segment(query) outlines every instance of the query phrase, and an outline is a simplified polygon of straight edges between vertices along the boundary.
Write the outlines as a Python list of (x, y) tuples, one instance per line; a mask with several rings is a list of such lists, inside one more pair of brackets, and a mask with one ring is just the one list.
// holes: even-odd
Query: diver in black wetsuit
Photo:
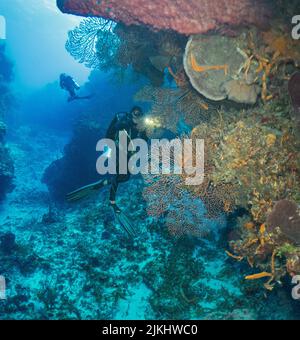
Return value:
[(92, 96), (79, 97), (76, 93), (80, 88), (80, 87), (72, 77), (64, 73), (60, 75), (60, 87), (68, 92), (69, 92), (70, 97), (68, 98), (68, 102), (70, 102), (74, 100), (85, 99), (90, 99), (91, 97)]
[[(67, 201), (72, 202), (77, 201), (88, 196), (94, 192), (99, 190), (108, 185), (111, 185), (110, 190), (110, 204), (114, 211), (116, 217), (124, 229), (132, 236), (136, 234), (132, 225), (126, 216), (116, 204), (116, 196), (119, 183), (127, 182), (130, 178), (130, 172), (125, 175), (119, 173), (119, 166), (118, 161), (119, 157), (116, 157), (117, 161), (116, 167), (117, 171), (117, 175), (112, 175), (110, 179), (104, 179), (79, 189), (67, 195)], [(147, 140), (146, 133), (139, 127), (144, 124), (139, 124), (140, 120), (143, 119), (143, 112), (141, 108), (136, 106), (128, 113), (120, 113), (116, 114), (107, 131), (106, 138), (115, 141), (117, 148), (117, 154), (119, 146), (118, 140), (120, 131), (125, 131), (130, 141), (131, 140), (139, 138)]]

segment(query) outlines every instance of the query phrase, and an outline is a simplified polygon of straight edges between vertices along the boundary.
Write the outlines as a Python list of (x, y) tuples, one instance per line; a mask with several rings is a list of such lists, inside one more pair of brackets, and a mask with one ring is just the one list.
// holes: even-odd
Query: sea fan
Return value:
[(106, 70), (112, 67), (114, 63), (114, 57), (119, 44), (119, 38), (114, 34), (113, 30), (115, 26), (114, 22), (100, 18), (87, 18), (82, 21), (78, 27), (68, 33), (68, 39), (66, 46), (67, 51), (77, 60), (81, 63), (84, 63), (87, 67), (92, 68)]

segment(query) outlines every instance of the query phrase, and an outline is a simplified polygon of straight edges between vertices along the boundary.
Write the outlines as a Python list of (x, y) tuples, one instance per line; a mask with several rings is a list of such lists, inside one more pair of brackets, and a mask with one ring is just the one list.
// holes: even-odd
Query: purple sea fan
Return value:
[(181, 176), (175, 175), (163, 175), (151, 176), (153, 175), (144, 177), (147, 185), (143, 193), (144, 198), (147, 203), (147, 209), (148, 215), (156, 218), (163, 217), (169, 232), (173, 237), (180, 238), (186, 236), (203, 237), (210, 233), (216, 227), (217, 219), (213, 221), (206, 218), (205, 204), (200, 199), (193, 196), (192, 195), (183, 184)]

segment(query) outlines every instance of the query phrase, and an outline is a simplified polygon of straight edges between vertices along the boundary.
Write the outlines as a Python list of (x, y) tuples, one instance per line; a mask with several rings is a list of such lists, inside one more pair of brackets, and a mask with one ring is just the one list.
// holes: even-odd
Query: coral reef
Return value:
[[(0, 303), (0, 314), (3, 319), (77, 319), (86, 320), (183, 319), (299, 319), (299, 308), (291, 299), (289, 290), (278, 289), (267, 295), (260, 287), (245, 284), (242, 277), (250, 272), (238, 263), (227, 258), (224, 252), (224, 244), (218, 242), (214, 239), (191, 238), (183, 237), (177, 239), (170, 235), (163, 223), (147, 216), (145, 212), (146, 205), (141, 195), (144, 185), (140, 179), (134, 178), (120, 188), (118, 198), (119, 204), (127, 210), (132, 221), (136, 223), (140, 232), (137, 240), (129, 240), (113, 218), (113, 214), (106, 203), (107, 193), (103, 192), (77, 207), (59, 208), (59, 218), (49, 225), (47, 219), (43, 222), (43, 215), (49, 213), (48, 200), (44, 201), (39, 194), (29, 195), (38, 184), (42, 170), (57, 153), (62, 142), (45, 152), (45, 148), (55, 144), (58, 135), (41, 133), (36, 136), (29, 131), (26, 135), (23, 131), (17, 131), (17, 135), (24, 138), (22, 145), (18, 140), (18, 145), (23, 152), (14, 152), (16, 164), (22, 164), (30, 156), (32, 165), (38, 169), (36, 182), (32, 183), (32, 170), (28, 167), (16, 167), (19, 193), (14, 192), (8, 198), (10, 202), (8, 210), (0, 214), (1, 236), (7, 232), (15, 234), (16, 249), (8, 256), (1, 252), (1, 274), (6, 276), (9, 297), (4, 303)], [(28, 145), (34, 145), (37, 154)]]
[(66, 44), (66, 50), (77, 60), (81, 63), (84, 63), (87, 67), (105, 70), (111, 69), (115, 62), (115, 54), (118, 47), (118, 37), (112, 32), (115, 25), (113, 22), (99, 18), (89, 18), (82, 21), (78, 27), (68, 33), (68, 40)]
[(209, 99), (217, 101), (223, 100), (228, 97), (232, 100), (242, 103), (249, 104), (255, 104), (259, 91), (257, 85), (254, 84), (255, 74), (253, 68), (248, 68), (247, 73), (242, 72), (248, 57), (243, 51), (247, 46), (246, 34), (242, 33), (237, 37), (229, 37), (218, 35), (200, 35), (192, 36), (187, 44), (184, 57), (184, 67), (192, 85), (197, 91)]
[(272, 291), (277, 284), (282, 284), (287, 273), (291, 276), (300, 275), (300, 249), (299, 245), (300, 237), (299, 233), (300, 223), (299, 206), (295, 202), (286, 200), (280, 200), (274, 207), (264, 224), (260, 225), (252, 222), (246, 219), (240, 219), (239, 226), (236, 230), (236, 236), (230, 240), (230, 246), (233, 253), (227, 252), (227, 255), (239, 261), (246, 260), (256, 274), (248, 275), (244, 278), (249, 281), (258, 280), (267, 278), (264, 284), (265, 289)]
[[(299, 226), (299, 185), (300, 181), (299, 170), (299, 140), (294, 122), (290, 118), (289, 114), (291, 107), (285, 104), (286, 92), (280, 97), (266, 105), (250, 118), (248, 113), (243, 119), (236, 123), (234, 130), (226, 132), (221, 147), (225, 153), (218, 154), (216, 163), (222, 173), (220, 178), (215, 172), (216, 178), (234, 183), (233, 193), (237, 194), (236, 203), (242, 204), (248, 213), (245, 217), (241, 218), (229, 237), (231, 252), (226, 252), (230, 257), (238, 261), (246, 260), (253, 273), (244, 277), (250, 283), (265, 279), (264, 286), (268, 291), (283, 284), (286, 274), (299, 275)], [(230, 148), (224, 146), (228, 143), (232, 144)], [(273, 154), (277, 155), (274, 161)], [(248, 154), (243, 157), (243, 152)]]
[[(6, 175), (5, 183), (11, 183), (13, 168), (8, 148), (14, 157), (16, 189), (9, 195), (0, 212), (0, 274), (6, 278), (8, 300), (0, 301), (1, 319), (70, 319), (131, 320), (138, 319), (183, 320), (300, 319), (299, 303), (291, 298), (291, 278), (300, 274), (300, 170), (299, 107), (299, 46), (289, 40), (287, 26), (300, 1), (273, 0), (283, 8), (284, 20), (271, 22), (272, 29), (262, 32), (253, 26), (247, 31), (234, 25), (260, 24), (266, 13), (263, 1), (238, 0), (147, 0), (58, 0), (58, 4), (64, 11), (91, 16), (103, 16), (115, 21), (95, 17), (84, 20), (79, 27), (69, 33), (67, 48), (76, 60), (101, 71), (93, 72), (83, 90), (96, 95), (89, 101), (77, 102), (61, 108), (49, 106), (42, 116), (38, 108), (31, 119), (40, 122), (39, 129), (33, 124), (10, 129), (10, 144), (5, 145), (6, 126), (3, 116), (9, 110), (11, 69), (0, 48), (0, 196), (3, 189), (2, 173)], [(117, 203), (136, 227), (136, 238), (127, 237), (109, 204), (109, 189), (96, 191), (94, 195), (73, 205), (64, 202), (66, 193), (99, 179), (95, 166), (97, 155), (95, 147), (116, 112), (130, 109), (134, 105), (142, 105), (146, 115), (141, 124), (146, 124), (148, 136), (154, 138), (205, 140), (204, 183), (192, 186), (185, 184), (189, 173), (134, 176), (118, 188)], [(37, 100), (42, 107), (55, 94), (53, 84), (29, 99), (29, 109), (36, 108)], [(114, 72), (127, 78), (122, 86), (111, 86), (107, 79)], [(71, 138), (64, 130), (66, 116), (76, 121)], [(191, 156), (182, 154), (182, 167), (196, 155), (195, 145)], [(56, 119), (59, 133), (46, 123)], [(197, 34), (189, 38), (179, 32)], [(130, 82), (139, 74), (141, 81)], [(172, 159), (167, 169), (175, 167)]]
[(185, 187), (183, 182), (180, 176), (172, 175), (151, 176), (144, 176), (147, 184), (143, 192), (143, 196), (147, 204), (147, 211), (148, 215), (156, 218), (163, 218), (167, 229), (172, 236), (179, 238), (186, 236), (202, 237), (210, 233), (213, 228), (213, 222), (205, 220), (205, 208), (201, 200), (193, 196)]
[(146, 0), (126, 0), (122, 1), (114, 0), (105, 0), (100, 2), (95, 0), (88, 0), (84, 2), (80, 0), (57, 0), (57, 4), (61, 11), (72, 14), (84, 16), (96, 16), (111, 19), (117, 22), (121, 22), (127, 25), (148, 25), (154, 29), (165, 30), (173, 30), (179, 33), (187, 35), (203, 33), (220, 28), (225, 25), (235, 26), (252, 24), (257, 25), (265, 25), (271, 12), (264, 1), (254, 1), (244, 0), (240, 1), (210, 0), (186, 0), (178, 2), (171, 0), (155, 0), (150, 3)]
[[(299, 143), (295, 123), (290, 116), (291, 107), (287, 94), (287, 80), (290, 79), (289, 88), (293, 106), (297, 108), (297, 76), (291, 77), (298, 65), (299, 50), (295, 43), (288, 44), (286, 29), (282, 21), (276, 30), (260, 31), (256, 28), (240, 30), (234, 34), (229, 34), (228, 28), (215, 24), (222, 31), (194, 35), (187, 40), (171, 33), (151, 32), (149, 28), (133, 25), (117, 24), (113, 31), (119, 38), (114, 68), (131, 66), (136, 72), (144, 75), (151, 80), (152, 86), (146, 86), (136, 94), (135, 101), (149, 104), (147, 133), (149, 137), (161, 137), (162, 128), (182, 137), (188, 135), (193, 139), (205, 139), (205, 176), (203, 184), (193, 187), (185, 185), (186, 174), (174, 176), (157, 176), (147, 178), (143, 196), (147, 204), (149, 218), (155, 218), (155, 223), (177, 238), (183, 239), (211, 234), (213, 222), (220, 223), (221, 217), (234, 215), (238, 210), (248, 213), (229, 235), (230, 251), (226, 252), (230, 258), (240, 261), (245, 259), (252, 269), (244, 275), (248, 283), (245, 289), (251, 290), (258, 280), (266, 279), (265, 287), (270, 290), (288, 274), (294, 275), (299, 273), (298, 229), (291, 226), (290, 216), (298, 214), (295, 208), (290, 214), (287, 203), (283, 210), (287, 213), (276, 217), (279, 202), (289, 202), (295, 207), (299, 201)], [(184, 303), (193, 304), (195, 291), (183, 283), (179, 288), (169, 283), (178, 294)], [(165, 315), (177, 314), (175, 301)], [(157, 298), (151, 302), (154, 307), (164, 308)], [(234, 105), (230, 101), (240, 104), (258, 104), (254, 107)], [(150, 282), (150, 287), (160, 289), (155, 284)]]
[(190, 132), (192, 127), (201, 123), (210, 121), (214, 115), (215, 109), (214, 104), (209, 103), (203, 98), (193, 89), (187, 83), (177, 88), (157, 88), (150, 86), (146, 86), (135, 94), (135, 101), (150, 104), (150, 108), (146, 115), (154, 123), (149, 126), (146, 126), (150, 137), (161, 127), (167, 129), (176, 134), (182, 133), (182, 124), (184, 129), (188, 130), (183, 132)]
[(154, 86), (160, 86), (163, 82), (165, 68), (169, 67), (176, 68), (181, 66), (182, 51), (186, 42), (186, 39), (173, 33), (167, 32), (152, 32), (147, 27), (135, 26), (127, 26), (99, 18), (89, 18), (82, 21), (80, 26), (69, 32), (66, 48), (75, 59), (89, 67), (106, 71), (113, 71), (120, 78), (124, 77), (124, 71), (130, 67), (134, 70), (136, 75), (142, 75), (148, 78)]
[(275, 32), (271, 30), (264, 32), (259, 31), (255, 28), (241, 33), (234, 37), (215, 35), (200, 35), (192, 36), (187, 44), (184, 59), (184, 64), (185, 70), (193, 87), (200, 93), (209, 99), (219, 101), (227, 98), (238, 103), (251, 104), (255, 104), (259, 93), (261, 92), (261, 96), (264, 102), (273, 98), (274, 94), (268, 92), (268, 87), (271, 78), (278, 77), (280, 73), (284, 73), (286, 65), (292, 63), (297, 67), (300, 53), (298, 45), (284, 32)]
[(170, 67), (177, 69), (181, 66), (182, 53), (186, 42), (186, 39), (171, 32), (153, 32), (146, 27), (138, 26), (126, 26), (122, 24), (118, 24), (114, 31), (120, 41), (120, 45), (116, 54), (116, 59), (117, 66), (124, 68), (131, 66), (135, 72), (135, 73), (143, 75), (151, 81), (152, 85), (159, 86), (163, 84), (165, 68)]
[(265, 32), (262, 32), (262, 37), (264, 41), (268, 47), (268, 51), (271, 53), (276, 53), (277, 62), (291, 62), (295, 63), (295, 66), (298, 67), (300, 66), (300, 50), (299, 45), (296, 40), (293, 40), (290, 34), (286, 31), (284, 26), (279, 22), (276, 29), (273, 27), (269, 30)]
[[(249, 282), (267, 278), (266, 288), (272, 290), (275, 282), (279, 281), (288, 273), (298, 273), (299, 263), (298, 232), (299, 216), (298, 203), (278, 203), (279, 207), (284, 205), (285, 214), (274, 205), (277, 201), (284, 200), (299, 202), (299, 190), (300, 184), (299, 143), (294, 124), (289, 115), (290, 106), (286, 104), (287, 88), (279, 97), (261, 105), (254, 111), (250, 109), (242, 111), (234, 108), (208, 111), (210, 116), (205, 119), (200, 119), (189, 136), (193, 139), (205, 139), (205, 179), (202, 185), (191, 187), (185, 185), (185, 174), (176, 176), (160, 176), (148, 181), (144, 194), (150, 216), (163, 217), (166, 225), (170, 233), (180, 237), (188, 235), (201, 237), (210, 230), (205, 228), (204, 218), (215, 218), (236, 211), (241, 208), (249, 214), (248, 220), (241, 222), (241, 230), (237, 229), (234, 238), (230, 239), (232, 253), (228, 252), (229, 256), (239, 261), (247, 259), (250, 266), (261, 272), (245, 276)], [(178, 90), (162, 90), (158, 101), (156, 92), (147, 91), (150, 99), (176, 108), (173, 97)], [(190, 224), (191, 218), (185, 218), (191, 208), (201, 214), (193, 216), (198, 219)], [(202, 211), (189, 201), (188, 196), (195, 202), (200, 198), (205, 205)], [(175, 120), (174, 112), (170, 109), (173, 124)], [(163, 111), (158, 109), (157, 120)], [(280, 232), (273, 232), (280, 227)]]
[(300, 210), (299, 206), (295, 202), (286, 200), (282, 200), (277, 202), (274, 207), (272, 211), (268, 216), (267, 221), (266, 219), (267, 231), (270, 233), (274, 233), (277, 231), (285, 237), (291, 242), (297, 244), (295, 245), (300, 245)]
[[(247, 124), (247, 119), (229, 124), (219, 148), (215, 155), (214, 162), (215, 168), (212, 178), (214, 182), (218, 182), (227, 183), (233, 185), (236, 205), (240, 205), (246, 208), (250, 204), (253, 218), (257, 221), (263, 222), (266, 215), (272, 207), (273, 202), (285, 198), (292, 198), (297, 199), (299, 195), (298, 188), (300, 179), (298, 170), (299, 168), (299, 142), (295, 135), (291, 134), (290, 130), (290, 123), (287, 119), (281, 130), (265, 127), (259, 121), (256, 125), (251, 118)], [(276, 153), (278, 157), (272, 157)]]

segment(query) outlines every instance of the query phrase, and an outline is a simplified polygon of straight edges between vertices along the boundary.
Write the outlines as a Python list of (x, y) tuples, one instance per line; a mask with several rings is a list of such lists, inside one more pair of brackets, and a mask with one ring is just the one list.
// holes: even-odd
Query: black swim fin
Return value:
[(95, 95), (91, 94), (93, 95), (83, 96), (79, 96), (69, 97), (68, 102), (70, 102), (76, 100), (85, 100), (90, 99)]
[(75, 202), (87, 197), (94, 193), (96, 191), (101, 189), (106, 183), (105, 179), (100, 181), (96, 182), (78, 189), (68, 194), (67, 195), (66, 197), (68, 202)]
[(130, 237), (136, 237), (137, 235), (137, 233), (134, 226), (124, 212), (123, 212), (118, 208), (119, 209), (114, 209), (115, 217), (118, 222), (121, 226), (127, 233)]

